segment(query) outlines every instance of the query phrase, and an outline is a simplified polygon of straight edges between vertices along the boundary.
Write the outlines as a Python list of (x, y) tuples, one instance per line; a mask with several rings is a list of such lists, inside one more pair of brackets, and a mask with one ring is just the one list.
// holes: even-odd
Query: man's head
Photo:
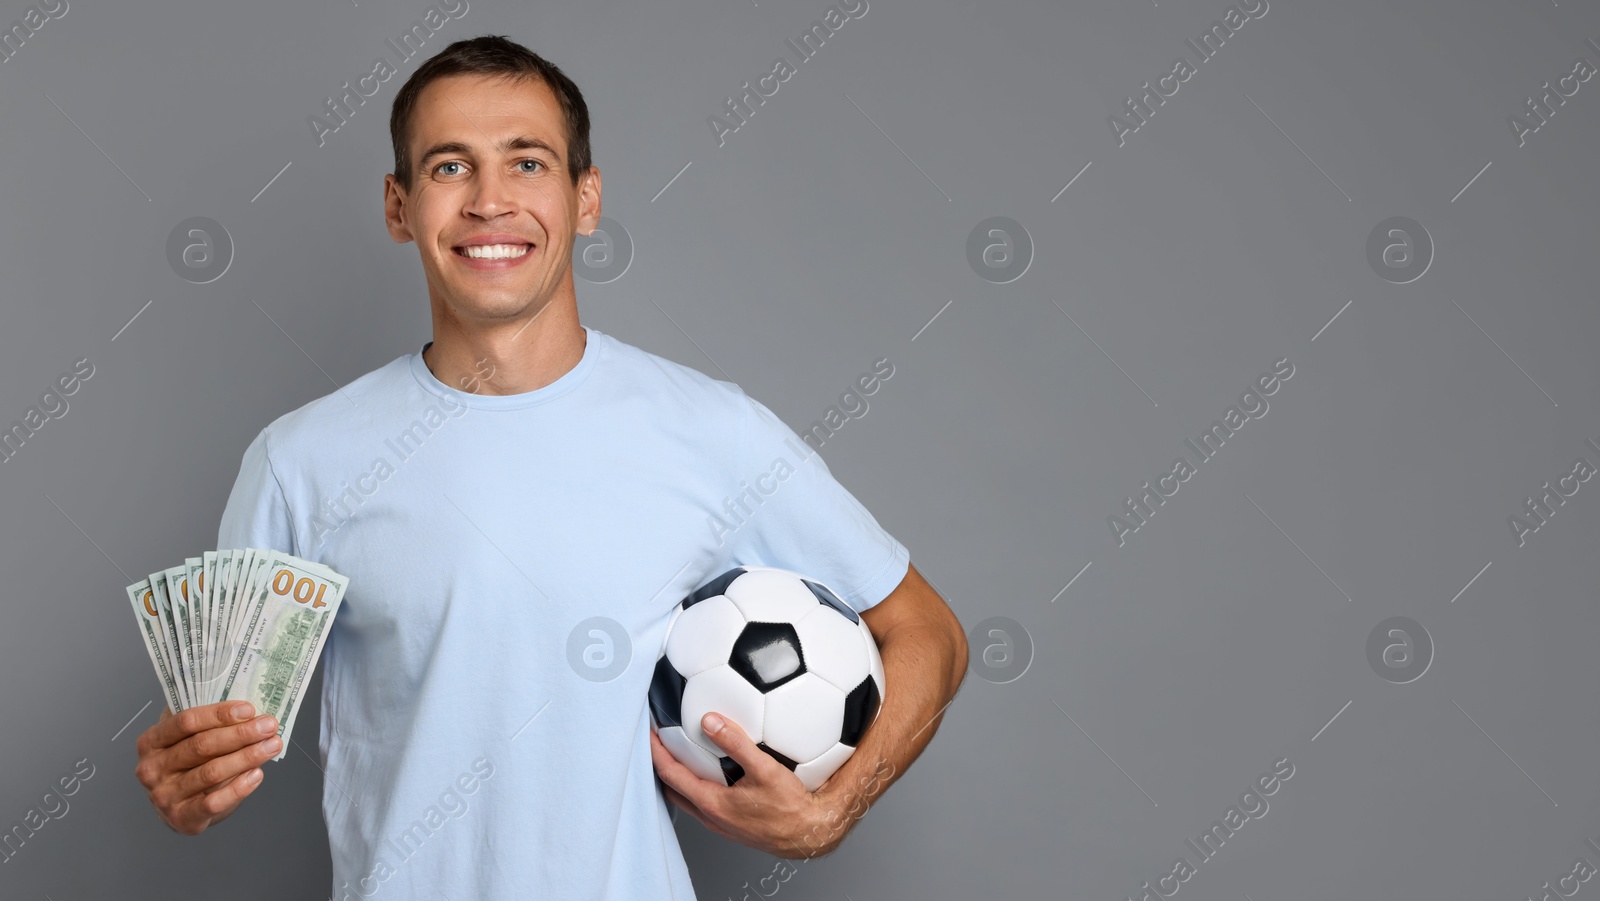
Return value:
[[(570, 259), (574, 233), (592, 233), (600, 217), (600, 174), (590, 161), (588, 109), (576, 85), (555, 66), (505, 37), (486, 36), (454, 42), (418, 68), (397, 93), (390, 120), (396, 170), (385, 178), (386, 221), (393, 240), (417, 243), (437, 315), (484, 324), (494, 320), (514, 320), (543, 310), (551, 301), (572, 298)], [(469, 249), (486, 241), (508, 247), (506, 259), (485, 259), (483, 249)]]
[(409, 146), (414, 135), (412, 120), (422, 90), (430, 83), (446, 76), (471, 74), (541, 82), (553, 92), (561, 111), (565, 133), (568, 175), (575, 187), (584, 172), (591, 166), (590, 123), (587, 106), (579, 88), (560, 69), (532, 51), (502, 36), (487, 35), (452, 43), (419, 67), (400, 88), (392, 105), (390, 127), (394, 158), (394, 172), (404, 190), (411, 191), (415, 177), (416, 162)]

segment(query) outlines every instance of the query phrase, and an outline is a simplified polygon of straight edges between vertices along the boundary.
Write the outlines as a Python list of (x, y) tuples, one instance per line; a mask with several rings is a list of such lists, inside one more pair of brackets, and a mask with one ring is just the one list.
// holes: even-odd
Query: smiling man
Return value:
[[(785, 858), (833, 851), (868, 804), (920, 755), (965, 674), (967, 647), (957, 618), (910, 563), (909, 554), (812, 455), (723, 542), (705, 529), (707, 517), (801, 441), (770, 410), (738, 388), (579, 324), (571, 261), (575, 235), (593, 233), (601, 215), (601, 173), (590, 162), (588, 111), (576, 86), (558, 69), (509, 39), (487, 36), (454, 43), (420, 67), (396, 95), (391, 122), (396, 170), (385, 178), (385, 216), (392, 239), (417, 245), (433, 312), (431, 342), (272, 422), (250, 443), (222, 518), (218, 547), (274, 547), (336, 568), (351, 583), (325, 649), (319, 743), (336, 898), (613, 899), (624, 901), (695, 898), (666, 803), (677, 804), (718, 835)], [(797, 569), (832, 586), (863, 615), (879, 643), (888, 689), (879, 716), (851, 759), (815, 794), (733, 725), (701, 724), (747, 774), (735, 787), (698, 779), (653, 736), (646, 702), (653, 661), (677, 602), (702, 583), (741, 563)], [(164, 823), (193, 835), (230, 815), (263, 781), (261, 764), (278, 750), (271, 720), (222, 704), (167, 714), (140, 737), (138, 773)], [(336, 530), (317, 528), (317, 512), (373, 467), (387, 440), (445, 407), (455, 418), (412, 451)], [(629, 661), (616, 675), (589, 672), (585, 653), (601, 642)]]

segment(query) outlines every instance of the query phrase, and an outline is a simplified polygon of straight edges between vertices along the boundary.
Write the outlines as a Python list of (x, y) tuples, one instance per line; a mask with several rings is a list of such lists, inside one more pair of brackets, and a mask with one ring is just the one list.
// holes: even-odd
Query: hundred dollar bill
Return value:
[(202, 655), (201, 672), (201, 682), (208, 682), (212, 674), (217, 642), (215, 625), (216, 621), (213, 587), (215, 583), (216, 551), (206, 551), (201, 554), (202, 564), (197, 576), (201, 606), (204, 613), (204, 651)]
[(173, 615), (178, 637), (178, 645), (181, 657), (180, 666), (182, 678), (187, 690), (191, 707), (203, 703), (198, 694), (198, 686), (194, 664), (194, 651), (192, 645), (193, 625), (184, 566), (178, 565), (164, 570), (164, 576), (168, 594), (168, 602)]
[(183, 590), (190, 612), (190, 641), (192, 670), (190, 675), (192, 683), (199, 684), (203, 668), (202, 661), (204, 652), (203, 635), (204, 612), (201, 602), (198, 574), (202, 560), (198, 557), (189, 557), (184, 559), (183, 570)]
[[(230, 589), (229, 598), (228, 622), (225, 628), (224, 644), (227, 657), (226, 666), (230, 667), (239, 653), (248, 605), (247, 598), (251, 596), (252, 588), (258, 584), (267, 563), (267, 550), (247, 547), (238, 551), (239, 561), (234, 582)], [(225, 686), (229, 673), (225, 672), (223, 676), (223, 686)]]
[(174, 679), (182, 705), (178, 708), (174, 708), (174, 712), (193, 705), (189, 691), (183, 677), (183, 659), (181, 651), (182, 642), (178, 633), (176, 618), (171, 605), (166, 573), (162, 570), (149, 575), (149, 582), (153, 599), (163, 628), (161, 637), (165, 648), (170, 669)]
[[(297, 698), (288, 715), (288, 721), (284, 728), (285, 737), (291, 735), (301, 706), (300, 702), (306, 690), (306, 686), (319, 658), (332, 624), (331, 618), (327, 628), (312, 653), (310, 669), (306, 670), (304, 682), (298, 690)], [(341, 605), (347, 584), (346, 578), (325, 565), (307, 561), (300, 561), (306, 563), (309, 569), (320, 572), (331, 581), (337, 580), (345, 582), (345, 587), (339, 589), (339, 599), (335, 607)], [(338, 611), (336, 609), (329, 613), (330, 618)]]
[(218, 585), (215, 589), (218, 593), (215, 603), (218, 620), (217, 628), (218, 632), (219, 654), (216, 664), (218, 674), (225, 670), (229, 662), (228, 632), (232, 608), (231, 598), (244, 554), (244, 549), (219, 550), (219, 568)]
[(235, 584), (237, 564), (242, 551), (222, 550), (208, 553), (213, 555), (207, 590), (203, 596), (205, 622), (202, 630), (205, 634), (207, 647), (202, 660), (197, 692), (199, 704), (214, 703), (221, 700), (220, 693), (228, 651), (225, 615), (230, 592)]
[(276, 716), (284, 746), (273, 760), (282, 759), (288, 747), (288, 734), (348, 583), (347, 578), (327, 568), (279, 551), (258, 550), (261, 577), (245, 583), (249, 591), (241, 598), (242, 615), (236, 650), (219, 700), (245, 699), (255, 705), (257, 713)]
[(240, 552), (232, 549), (215, 551), (216, 557), (211, 587), (210, 614), (213, 618), (212, 627), (212, 640), (214, 647), (207, 679), (215, 689), (220, 689), (220, 678), (227, 665), (226, 631), (228, 607), (228, 593), (232, 586)]
[(216, 605), (218, 581), (216, 570), (218, 551), (206, 551), (200, 558), (200, 565), (190, 573), (192, 612), (198, 623), (198, 650), (195, 654), (195, 700), (199, 704), (216, 703), (216, 691), (221, 683), (216, 677), (216, 656), (218, 652), (218, 630), (216, 626)]
[(156, 601), (151, 581), (147, 578), (127, 587), (129, 591), (140, 590), (140, 605), (146, 607), (153, 628), (154, 648), (159, 658), (159, 667), (166, 674), (162, 678), (171, 680), (175, 690), (176, 698), (180, 703), (171, 707), (175, 711), (181, 709), (183, 695), (178, 683), (179, 677), (171, 654), (165, 621), (161, 615), (160, 606)]
[(145, 579), (126, 587), (127, 594), (138, 622), (148, 655), (155, 670), (169, 709), (176, 711), (183, 709), (183, 700), (178, 692), (177, 685), (165, 652), (161, 645), (161, 633), (164, 629), (149, 581)]

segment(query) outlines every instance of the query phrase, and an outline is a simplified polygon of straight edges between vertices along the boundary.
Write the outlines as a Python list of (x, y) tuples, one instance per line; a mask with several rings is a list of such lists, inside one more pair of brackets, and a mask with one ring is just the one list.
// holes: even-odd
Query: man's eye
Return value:
[(446, 167), (455, 166), (460, 166), (461, 164), (455, 161), (451, 161), (443, 164), (436, 168), (435, 172), (442, 172), (447, 175), (456, 173), (444, 172), (443, 171)]
[[(534, 159), (526, 159), (520, 162), (520, 165), (534, 164), (541, 167), (544, 165), (541, 161)], [(523, 172), (530, 172), (535, 170), (524, 169)]]

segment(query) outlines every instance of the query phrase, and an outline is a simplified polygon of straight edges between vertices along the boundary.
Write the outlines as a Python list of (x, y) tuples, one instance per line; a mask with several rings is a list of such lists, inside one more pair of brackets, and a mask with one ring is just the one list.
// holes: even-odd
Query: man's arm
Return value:
[(835, 850), (872, 801), (900, 777), (931, 741), (946, 708), (953, 700), (967, 671), (968, 649), (963, 628), (952, 610), (911, 563), (906, 576), (888, 597), (861, 614), (878, 643), (888, 689), (879, 713), (854, 753), (815, 794), (830, 800), (831, 813), (819, 835), (815, 827), (796, 844), (806, 858)]
[(797, 777), (761, 750), (732, 722), (714, 732), (713, 714), (707, 714), (701, 726), (717, 745), (744, 768), (746, 776), (732, 788), (700, 779), (673, 758), (652, 734), (652, 754), (669, 799), (696, 817), (713, 833), (784, 858), (807, 858), (834, 851), (866, 809), (919, 756), (938, 728), (935, 724), (958, 690), (967, 668), (967, 643), (959, 620), (913, 565), (908, 564), (908, 574), (888, 597), (862, 614), (879, 646), (887, 685), (881, 709), (854, 754), (814, 793), (807, 793)]

